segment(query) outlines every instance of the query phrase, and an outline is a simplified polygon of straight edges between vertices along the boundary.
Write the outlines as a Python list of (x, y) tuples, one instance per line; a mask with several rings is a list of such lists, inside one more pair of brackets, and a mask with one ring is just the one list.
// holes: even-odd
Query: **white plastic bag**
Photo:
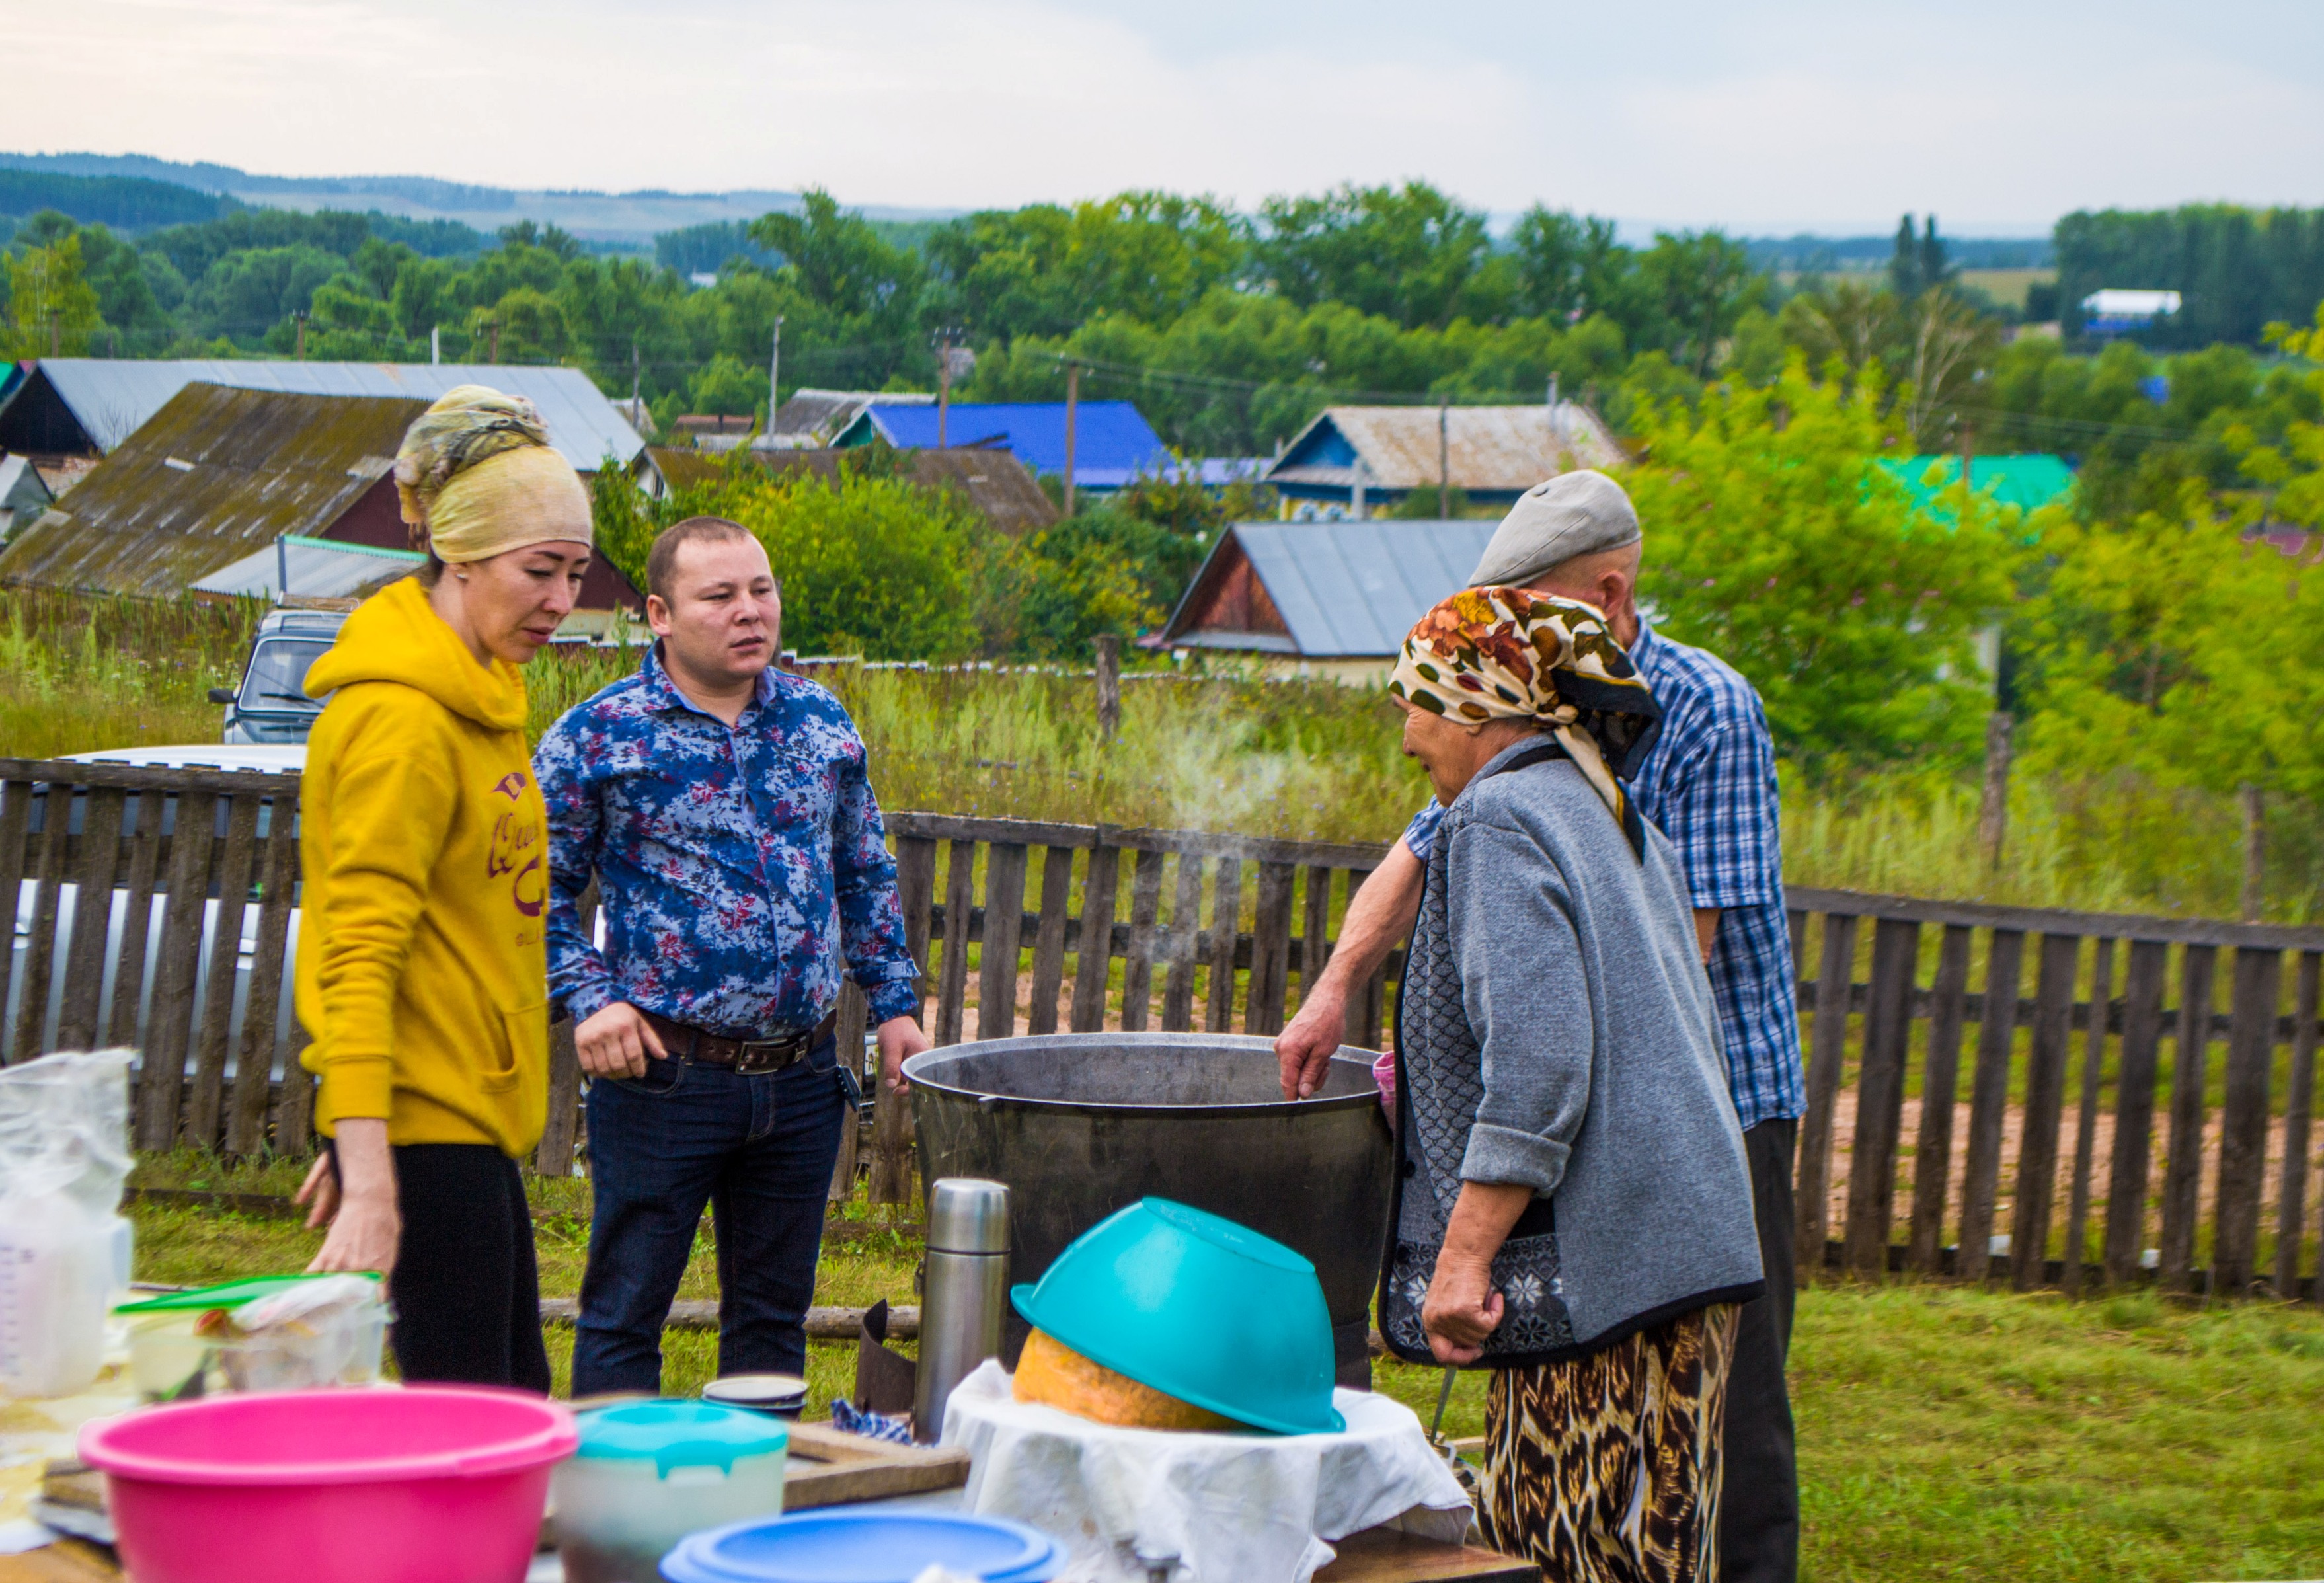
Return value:
[(49, 1396), (72, 1394), (93, 1384), (101, 1367), (107, 1307), (126, 1277), (127, 1228), (115, 1212), (131, 1159), (126, 1140), (130, 1051), (60, 1053), (0, 1072), (0, 1390), (14, 1395)]

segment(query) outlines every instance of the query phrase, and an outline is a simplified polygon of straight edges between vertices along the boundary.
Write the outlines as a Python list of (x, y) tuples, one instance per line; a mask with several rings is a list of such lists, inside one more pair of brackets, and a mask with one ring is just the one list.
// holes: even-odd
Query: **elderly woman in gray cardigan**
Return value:
[(1664, 1583), (1715, 1578), (1722, 1396), (1738, 1306), (1762, 1289), (1749, 1181), (1683, 876), (1669, 842), (1642, 820), (1621, 786), (1657, 729), (1654, 700), (1591, 606), (1499, 586), (1456, 594), (1425, 615), (1405, 643), (1390, 688), (1406, 713), (1405, 751), (1421, 760), (1447, 813), (1431, 858), (1398, 1006), (1398, 1197), (1380, 1300), (1388, 1345), (1406, 1360), (1490, 1367), (1482, 1525), (1499, 1549), (1532, 1559), (1554, 1583)]

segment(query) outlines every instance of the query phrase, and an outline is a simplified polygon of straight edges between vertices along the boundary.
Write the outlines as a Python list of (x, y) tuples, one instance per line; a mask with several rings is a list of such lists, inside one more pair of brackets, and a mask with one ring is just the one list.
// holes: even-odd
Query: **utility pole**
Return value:
[(770, 373), (770, 399), (767, 433), (771, 436), (774, 427), (774, 415), (779, 404), (779, 388), (780, 334), (786, 317), (779, 314), (774, 318), (772, 327)]
[(1356, 520), (1367, 520), (1368, 511), (1367, 485), (1367, 467), (1360, 456), (1354, 462), (1351, 472), (1351, 519)]
[(1440, 483), (1437, 516), (1449, 518), (1449, 402), (1441, 401), (1439, 415)]
[(431, 326), (429, 339), (429, 361), (432, 365), (440, 364), (440, 324)]
[(298, 360), (304, 361), (306, 354), (306, 333), (308, 314), (302, 310), (294, 314), (296, 328), (296, 355)]
[(938, 347), (940, 363), (936, 437), (938, 450), (947, 448), (948, 436), (948, 410), (952, 364), (951, 356), (952, 344), (949, 330), (940, 334)]
[(1067, 359), (1067, 390), (1065, 405), (1063, 505), (1064, 515), (1069, 518), (1074, 514), (1079, 364)]

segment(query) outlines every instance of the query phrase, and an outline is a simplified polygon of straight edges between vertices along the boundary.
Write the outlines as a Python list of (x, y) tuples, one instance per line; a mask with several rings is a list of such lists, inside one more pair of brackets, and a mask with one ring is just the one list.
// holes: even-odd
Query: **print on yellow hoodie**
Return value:
[(297, 1011), (313, 1040), (301, 1059), (320, 1079), (315, 1122), (328, 1136), (345, 1118), (385, 1118), (391, 1144), (486, 1143), (517, 1156), (537, 1144), (545, 1121), (548, 1022), (544, 932), (547, 885), (545, 813), (523, 737), (527, 697), (520, 673), (503, 661), (484, 669), (429, 604), (425, 589), (407, 577), (362, 604), (306, 678), (309, 695), (333, 695), (311, 732), (301, 795), (303, 907), (297, 964)]

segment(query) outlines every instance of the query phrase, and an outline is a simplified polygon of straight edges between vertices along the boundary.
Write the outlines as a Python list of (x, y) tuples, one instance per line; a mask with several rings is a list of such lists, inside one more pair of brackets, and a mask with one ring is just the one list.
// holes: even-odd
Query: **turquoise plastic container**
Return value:
[(605, 1407), (580, 1415), (576, 1453), (556, 1470), (552, 1486), (554, 1519), (568, 1583), (655, 1583), (659, 1559), (687, 1533), (781, 1513), (788, 1434), (782, 1422), (762, 1414), (697, 1401), (663, 1399)]
[(1333, 1404), (1334, 1358), (1329, 1308), (1312, 1263), (1293, 1249), (1224, 1218), (1167, 1200), (1149, 1197), (1109, 1217), (1072, 1243), (1036, 1284), (1013, 1287), (1011, 1300), (1027, 1321), (1082, 1355), (1137, 1382), (1254, 1427), (1282, 1433), (1338, 1432), (1346, 1425)]

